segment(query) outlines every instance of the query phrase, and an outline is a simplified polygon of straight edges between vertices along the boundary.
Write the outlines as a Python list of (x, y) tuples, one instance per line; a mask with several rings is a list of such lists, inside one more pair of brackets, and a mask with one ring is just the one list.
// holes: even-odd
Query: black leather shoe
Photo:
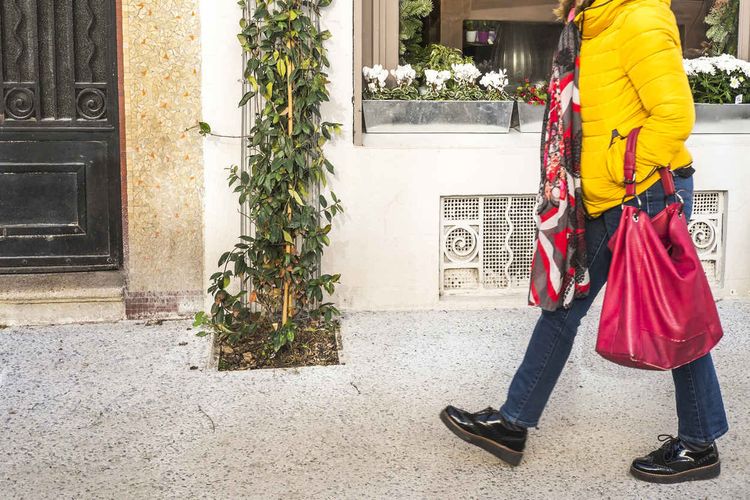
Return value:
[(676, 483), (685, 481), (711, 479), (720, 476), (720, 463), (718, 450), (714, 442), (705, 450), (698, 452), (689, 450), (682, 441), (677, 438), (667, 435), (660, 435), (658, 439), (664, 443), (661, 447), (648, 455), (634, 460), (630, 470), (632, 475), (638, 479), (649, 482), (658, 483)]
[(511, 465), (515, 466), (519, 464), (522, 458), (528, 430), (514, 430), (510, 428), (505, 420), (491, 407), (476, 413), (471, 413), (448, 405), (440, 414), (441, 421), (455, 434), (462, 439), (487, 451)]

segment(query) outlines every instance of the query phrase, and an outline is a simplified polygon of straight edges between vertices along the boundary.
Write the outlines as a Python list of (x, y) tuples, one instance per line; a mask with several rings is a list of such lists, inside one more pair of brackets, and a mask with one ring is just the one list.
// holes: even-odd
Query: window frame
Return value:
[[(738, 58), (750, 61), (750, 0), (740, 0), (738, 20), (739, 18), (738, 37), (738, 51), (737, 49)], [(746, 22), (741, 22), (744, 18)]]

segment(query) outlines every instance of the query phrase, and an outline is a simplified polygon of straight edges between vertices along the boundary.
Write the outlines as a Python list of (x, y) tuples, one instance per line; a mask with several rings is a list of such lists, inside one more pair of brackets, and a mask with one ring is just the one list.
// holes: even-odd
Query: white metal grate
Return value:
[[(527, 287), (536, 231), (533, 215), (536, 195), (515, 195), (505, 196), (493, 195), (489, 196), (451, 196), (441, 198), (441, 262), (440, 269), (441, 293), (479, 293), (497, 290)], [(695, 192), (693, 200), (693, 214), (688, 226), (708, 277), (713, 284), (720, 284), (723, 278), (725, 192)]]
[(713, 284), (720, 284), (723, 280), (723, 267), (725, 240), (725, 221), (726, 193), (717, 191), (694, 192), (692, 215), (688, 225), (692, 238), (709, 280)]
[(441, 289), (446, 293), (495, 290), (526, 286), (528, 282), (535, 234), (535, 226), (532, 216), (535, 200), (535, 195), (499, 196), (442, 197), (441, 246)]

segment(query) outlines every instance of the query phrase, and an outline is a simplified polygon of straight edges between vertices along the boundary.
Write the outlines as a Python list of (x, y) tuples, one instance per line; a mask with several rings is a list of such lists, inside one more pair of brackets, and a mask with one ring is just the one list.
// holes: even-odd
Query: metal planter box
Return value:
[(693, 129), (693, 133), (698, 134), (750, 134), (750, 104), (711, 104), (695, 103), (696, 115), (696, 121)]
[(509, 131), (514, 101), (436, 101), (414, 100), (364, 100), (363, 104), (365, 132), (371, 133), (505, 133)]
[(519, 128), (522, 133), (541, 133), (545, 108), (545, 105), (531, 104), (519, 101), (518, 103), (517, 101), (519, 121)]

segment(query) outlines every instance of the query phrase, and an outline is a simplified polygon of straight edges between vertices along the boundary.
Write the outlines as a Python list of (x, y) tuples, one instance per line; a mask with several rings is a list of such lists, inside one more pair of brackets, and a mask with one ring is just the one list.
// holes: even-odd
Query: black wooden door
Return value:
[(117, 49), (115, 0), (0, 0), (0, 273), (69, 271), (119, 268), (121, 261), (120, 155), (117, 81)]

